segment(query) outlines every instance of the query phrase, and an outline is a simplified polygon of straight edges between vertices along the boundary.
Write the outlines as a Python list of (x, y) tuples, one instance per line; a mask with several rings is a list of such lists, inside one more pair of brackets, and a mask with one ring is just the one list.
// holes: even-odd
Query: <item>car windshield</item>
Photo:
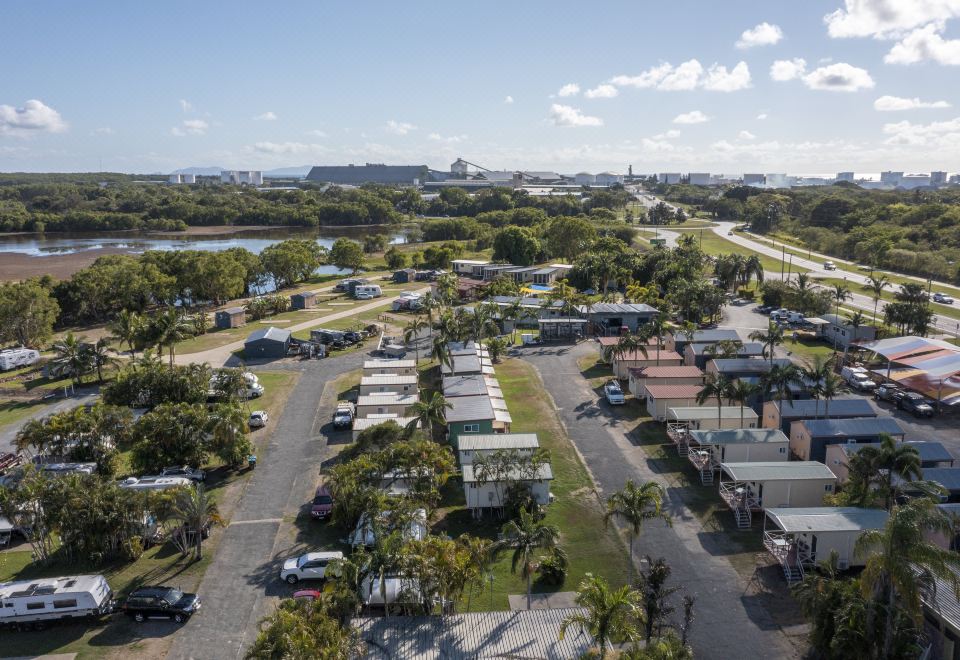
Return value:
[(313, 503), (315, 505), (323, 505), (332, 503), (332, 497), (328, 495), (319, 495), (314, 498)]
[(170, 604), (174, 604), (180, 600), (184, 596), (183, 592), (178, 589), (172, 588), (165, 592), (161, 597)]

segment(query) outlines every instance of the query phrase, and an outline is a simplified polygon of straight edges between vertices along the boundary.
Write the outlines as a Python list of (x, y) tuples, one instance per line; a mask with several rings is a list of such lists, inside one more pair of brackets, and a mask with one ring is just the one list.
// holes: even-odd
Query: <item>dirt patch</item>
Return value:
[(4, 253), (0, 263), (0, 281), (17, 281), (49, 274), (56, 279), (66, 279), (76, 272), (90, 265), (98, 258), (102, 256), (117, 254), (128, 254), (129, 250), (122, 248), (101, 248), (66, 255), (52, 256), (32, 256), (15, 253)]

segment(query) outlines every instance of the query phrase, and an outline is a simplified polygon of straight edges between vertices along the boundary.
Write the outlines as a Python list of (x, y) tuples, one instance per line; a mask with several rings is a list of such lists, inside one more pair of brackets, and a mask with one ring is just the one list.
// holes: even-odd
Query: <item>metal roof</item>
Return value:
[(448, 365), (444, 364), (442, 370), (443, 374), (450, 374), (463, 373), (465, 374), (481, 372), (482, 366), (481, 358), (474, 354), (472, 355), (456, 355), (452, 356), (453, 370)]
[(385, 385), (416, 385), (418, 381), (418, 377), (414, 375), (375, 374), (371, 375), (362, 376), (360, 386), (370, 385), (368, 386)]
[[(409, 417), (402, 417), (395, 415), (374, 415), (364, 418), (354, 418), (352, 431), (361, 431), (389, 422), (393, 422), (403, 428), (405, 428), (417, 418)], [(416, 428), (420, 427), (419, 421), (417, 421)]]
[(218, 313), (225, 313), (231, 315), (242, 313), (245, 313), (245, 308), (238, 306), (234, 307), (230, 307), (218, 311)]
[(699, 343), (700, 342), (715, 343), (724, 340), (739, 340), (740, 337), (737, 331), (732, 329), (714, 329), (710, 330), (697, 330), (692, 333), (692, 338), (683, 332), (677, 332), (673, 334), (674, 341)]
[(496, 434), (464, 435), (457, 439), (458, 451), (469, 451), (511, 449), (535, 449), (539, 447), (537, 435), (533, 433), (494, 433)]
[(447, 401), (453, 406), (445, 411), (445, 417), (447, 422), (459, 422), (479, 420), (492, 420), (496, 417), (488, 395), (483, 395), (455, 397)]
[[(945, 462), (954, 461), (955, 459), (941, 443), (928, 441), (910, 441), (902, 444), (913, 446), (918, 452), (921, 462), (925, 463), (930, 462)], [(844, 453), (849, 456), (855, 454), (865, 447), (870, 447), (879, 448), (881, 443), (845, 443), (836, 446), (841, 448)]]
[(960, 468), (954, 467), (948, 468), (924, 468), (922, 478), (924, 480), (937, 482), (941, 485), (948, 491), (952, 493), (960, 491)]
[[(764, 351), (764, 345), (756, 342), (747, 342), (737, 346), (736, 355), (741, 356), (762, 356)], [(715, 348), (719, 342), (707, 342), (705, 343), (697, 342), (687, 344), (686, 350), (689, 349), (696, 355), (709, 355)]]
[(412, 405), (419, 400), (418, 396), (414, 394), (374, 393), (374, 394), (358, 396), (357, 406), (394, 405)]
[(836, 476), (825, 464), (815, 461), (788, 461), (784, 462), (748, 462), (722, 463), (721, 468), (732, 480), (744, 482), (755, 482), (785, 480), (836, 480)]
[[(538, 469), (532, 479), (522, 479), (525, 480), (539, 480), (544, 481), (553, 479), (552, 469), (550, 463), (543, 463)], [(473, 483), (477, 481), (474, 471), (474, 464), (466, 464), (461, 467), (462, 479), (464, 483)], [(507, 478), (513, 480), (521, 480), (522, 473), (519, 467), (514, 467), (509, 470)], [(494, 481), (492, 478), (487, 481)]]
[[(707, 405), (700, 407), (672, 407), (668, 409), (668, 414), (672, 420), (682, 421), (687, 420), (693, 420), (716, 419), (718, 414), (718, 410), (716, 406)], [(740, 419), (742, 415), (745, 422), (756, 421), (758, 417), (757, 413), (747, 406), (742, 407), (736, 406), (722, 406), (720, 409), (720, 415), (721, 419)]]
[(681, 399), (696, 398), (703, 389), (703, 386), (698, 384), (681, 384), (677, 385), (665, 384), (653, 384), (645, 386), (649, 397), (656, 399)]
[(558, 608), (457, 614), (448, 616), (392, 617), (374, 617), (353, 619), (352, 625), (359, 630), (361, 639), (367, 643), (365, 657), (371, 660), (385, 660), (397, 658), (408, 660), (473, 660), (479, 658), (536, 658), (546, 660), (566, 660), (583, 656), (594, 643), (591, 636), (574, 626), (568, 631), (563, 640), (559, 640), (559, 627), (568, 616), (586, 611), (579, 608)]
[(779, 429), (760, 428), (762, 429), (733, 429), (711, 430), (689, 430), (689, 435), (693, 441), (701, 445), (719, 445), (765, 443), (788, 443), (790, 439)]
[[(947, 580), (934, 575), (933, 579), (935, 589), (922, 591), (922, 599), (926, 610), (935, 617), (942, 619), (955, 634), (960, 634), (960, 603), (951, 583)], [(956, 574), (960, 572), (951, 568)]]
[(896, 436), (903, 436), (905, 432), (896, 419), (889, 417), (867, 417), (865, 418), (826, 419), (800, 420), (796, 422), (804, 426), (812, 438), (829, 437), (868, 436), (878, 435), (884, 433)]
[(502, 296), (491, 296), (488, 300), (500, 306), (507, 306), (519, 301), (522, 307), (531, 308), (541, 308), (545, 306), (548, 308), (562, 308), (564, 304), (561, 300), (551, 301), (538, 298), (530, 297)]
[[(867, 399), (861, 398), (852, 398), (848, 399), (832, 399), (829, 404), (829, 417), (867, 417), (876, 416), (876, 412)], [(782, 417), (786, 419), (795, 418), (804, 418), (818, 416), (826, 416), (826, 402), (813, 399), (784, 401)], [(780, 408), (780, 401), (772, 401), (773, 405), (779, 412)]]
[(442, 382), (442, 392), (445, 397), (452, 397), (482, 395), (488, 393), (488, 385), (486, 381), (486, 377), (480, 374), (468, 374), (466, 375), (456, 375), (443, 377)]
[[(759, 374), (768, 372), (771, 367), (771, 363), (769, 359), (747, 358), (715, 358), (710, 361), (715, 364), (716, 368), (719, 373), (755, 373)], [(791, 364), (790, 359), (780, 358), (775, 358), (772, 365), (786, 366)]]
[(776, 508), (766, 509), (766, 515), (783, 531), (789, 533), (859, 531), (884, 528), (889, 514), (884, 510), (853, 507), (812, 507), (808, 508)]
[(649, 314), (659, 312), (656, 308), (646, 304), (603, 303), (598, 303), (591, 306), (581, 305), (577, 307), (578, 311), (582, 314)]
[(622, 356), (618, 355), (614, 357), (614, 361), (632, 362), (647, 361), (653, 362), (652, 366), (656, 366), (657, 360), (664, 361), (678, 361), (682, 362), (683, 358), (678, 352), (660, 349), (658, 354), (656, 347), (646, 349), (646, 355), (640, 350), (626, 353)]
[(414, 368), (416, 364), (415, 360), (400, 360), (378, 359), (364, 361), (363, 366), (363, 370), (374, 369), (383, 369), (387, 368), (404, 369)]
[(245, 342), (248, 343), (265, 339), (286, 343), (290, 339), (291, 333), (289, 330), (278, 328), (270, 325), (269, 327), (256, 330), (249, 335)]
[(635, 378), (679, 378), (702, 377), (704, 372), (698, 367), (692, 366), (677, 365), (679, 366), (648, 366), (637, 368), (630, 368), (629, 371)]

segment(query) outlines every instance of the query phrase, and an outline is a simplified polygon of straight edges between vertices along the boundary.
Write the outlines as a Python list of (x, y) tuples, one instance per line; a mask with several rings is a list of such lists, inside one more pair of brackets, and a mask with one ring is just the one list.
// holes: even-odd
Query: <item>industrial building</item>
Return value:
[(240, 185), (253, 185), (258, 186), (263, 185), (263, 176), (261, 171), (237, 171), (239, 170), (229, 171), (225, 170), (221, 172), (221, 183), (225, 184)]
[(168, 183), (176, 185), (177, 184), (196, 184), (196, 174), (191, 174), (175, 173), (170, 175), (169, 174)]
[(333, 184), (358, 186), (368, 183), (374, 183), (388, 185), (404, 185), (413, 186), (422, 185), (431, 179), (431, 170), (425, 165), (391, 165), (371, 163), (367, 163), (363, 165), (327, 166), (314, 166), (306, 176), (306, 180)]

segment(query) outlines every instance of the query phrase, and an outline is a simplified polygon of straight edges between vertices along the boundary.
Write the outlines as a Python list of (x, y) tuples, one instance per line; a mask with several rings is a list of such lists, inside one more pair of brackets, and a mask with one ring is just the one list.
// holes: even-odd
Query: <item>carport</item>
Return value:
[(886, 369), (877, 369), (872, 372), (886, 380), (894, 382), (905, 388), (919, 393), (937, 402), (942, 406), (960, 406), (960, 348), (946, 341), (916, 336), (907, 336), (862, 343), (860, 348), (886, 359), (887, 363)]

